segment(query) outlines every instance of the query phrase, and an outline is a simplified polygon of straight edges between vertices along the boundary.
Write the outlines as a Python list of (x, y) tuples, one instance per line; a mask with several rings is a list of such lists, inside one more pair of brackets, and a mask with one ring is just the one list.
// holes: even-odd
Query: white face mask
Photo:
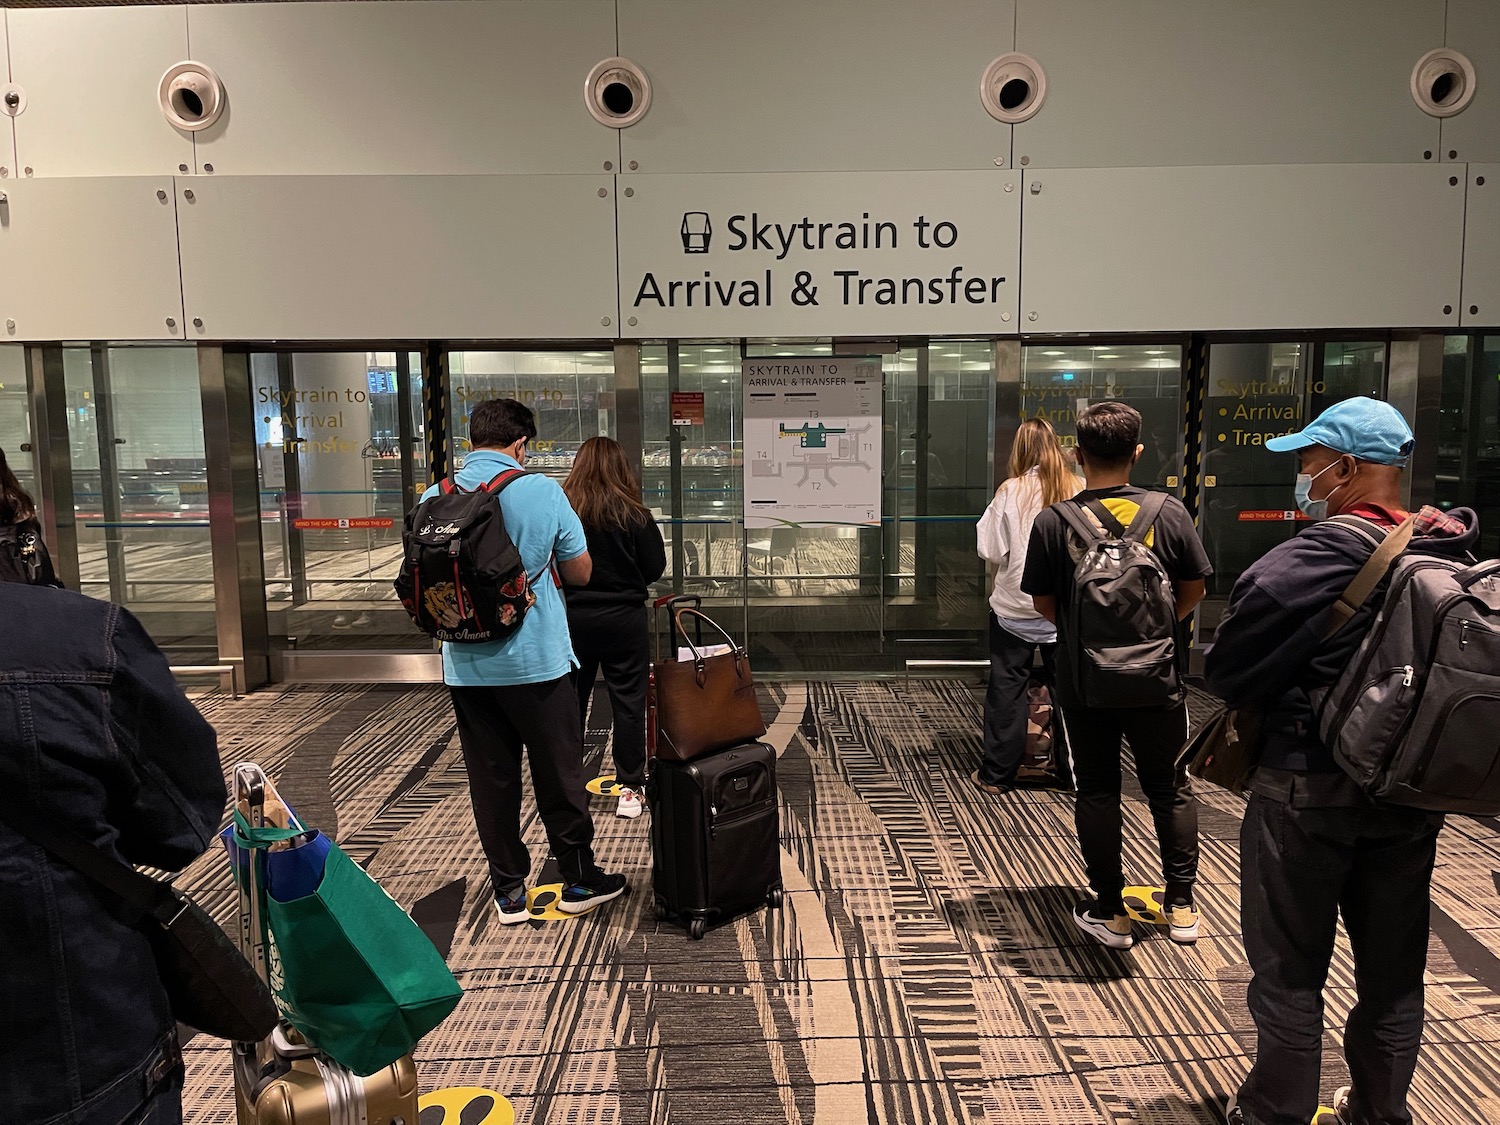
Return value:
[(1329, 497), (1344, 485), (1337, 486), (1325, 497), (1316, 501), (1309, 498), (1312, 482), (1339, 463), (1335, 461), (1315, 475), (1299, 473), (1296, 480), (1295, 495), (1297, 507), (1315, 523), (1327, 519)]

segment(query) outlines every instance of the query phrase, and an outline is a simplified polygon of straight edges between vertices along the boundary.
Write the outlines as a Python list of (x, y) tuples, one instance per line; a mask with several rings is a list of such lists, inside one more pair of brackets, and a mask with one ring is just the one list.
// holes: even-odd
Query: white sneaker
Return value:
[(617, 817), (632, 819), (642, 816), (643, 804), (640, 794), (634, 788), (621, 788), (616, 811)]
[(1338, 1089), (1335, 1094), (1333, 1105), (1335, 1117), (1334, 1125), (1352, 1125), (1353, 1121), (1351, 1102), (1352, 1087), (1346, 1086)]

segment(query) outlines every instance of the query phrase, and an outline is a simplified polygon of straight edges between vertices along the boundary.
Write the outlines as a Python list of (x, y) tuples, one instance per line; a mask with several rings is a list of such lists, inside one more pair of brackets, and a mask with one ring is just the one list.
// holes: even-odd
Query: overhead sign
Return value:
[(747, 529), (785, 526), (876, 525), (880, 523), (883, 383), (880, 359), (774, 357), (742, 361), (744, 396), (744, 519)]
[(1006, 172), (630, 175), (619, 201), (620, 305), (627, 335), (681, 336), (880, 335), (975, 332), (1002, 333), (1018, 330), (1020, 211), (1019, 177)]

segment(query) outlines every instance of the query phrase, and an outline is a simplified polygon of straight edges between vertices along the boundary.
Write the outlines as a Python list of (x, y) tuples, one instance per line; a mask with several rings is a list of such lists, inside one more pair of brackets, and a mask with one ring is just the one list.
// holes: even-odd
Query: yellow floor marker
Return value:
[(618, 784), (616, 776), (611, 774), (598, 777), (587, 783), (586, 790), (593, 794), (608, 797), (617, 797), (624, 787)]
[(1148, 925), (1163, 926), (1167, 924), (1164, 907), (1164, 889), (1159, 887), (1139, 886), (1132, 886), (1124, 888), (1123, 897), (1128, 915), (1134, 920)]
[(580, 916), (559, 911), (558, 907), (563, 889), (563, 883), (550, 883), (532, 888), (528, 893), (528, 913), (533, 920), (542, 921), (562, 921), (573, 920)]
[(508, 1099), (493, 1091), (475, 1087), (454, 1087), (436, 1090), (423, 1095), (419, 1099), (419, 1125), (515, 1125), (515, 1111)]

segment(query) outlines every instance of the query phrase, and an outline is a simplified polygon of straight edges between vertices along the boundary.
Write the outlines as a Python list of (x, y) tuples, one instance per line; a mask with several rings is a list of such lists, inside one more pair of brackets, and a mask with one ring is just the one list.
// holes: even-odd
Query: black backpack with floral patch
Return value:
[(508, 534), (498, 496), (511, 482), (527, 474), (521, 469), (509, 469), (473, 491), (462, 489), (451, 480), (443, 480), (438, 493), (420, 503), (407, 515), (403, 535), (404, 560), (394, 584), (398, 597), (418, 628), (438, 640), (451, 643), (484, 643), (507, 639), (519, 630), (526, 614), (536, 600), (518, 548)]

